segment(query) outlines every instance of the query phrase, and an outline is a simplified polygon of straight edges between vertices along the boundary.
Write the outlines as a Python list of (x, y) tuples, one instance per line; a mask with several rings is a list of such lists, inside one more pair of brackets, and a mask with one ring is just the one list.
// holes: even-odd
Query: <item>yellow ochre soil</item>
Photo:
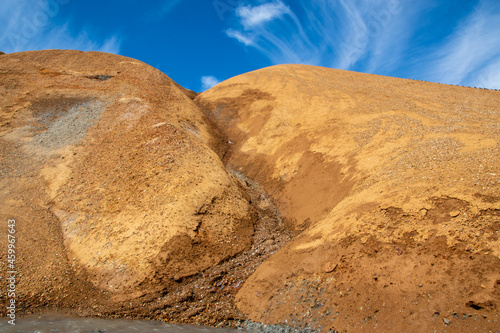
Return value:
[[(433, 332), (496, 331), (500, 325), (500, 183), (500, 92), (413, 81), (303, 65), (279, 65), (234, 77), (199, 95), (183, 88), (157, 70), (137, 60), (104, 53), (54, 50), (8, 54), (0, 56), (0, 221), (0, 273), (5, 284), (7, 265), (7, 220), (16, 219), (16, 290), (18, 315), (56, 309), (75, 315), (158, 319), (182, 323), (237, 326), (245, 320), (327, 331)], [(9, 302), (5, 287), (1, 292), (1, 304)]]

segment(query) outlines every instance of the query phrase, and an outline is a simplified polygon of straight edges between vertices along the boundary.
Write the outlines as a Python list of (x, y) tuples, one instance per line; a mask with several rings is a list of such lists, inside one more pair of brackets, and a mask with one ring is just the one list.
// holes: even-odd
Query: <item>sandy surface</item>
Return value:
[[(3, 55), (0, 60), (0, 193), (0, 234), (8, 234), (8, 220), (16, 219), (16, 295), (18, 315), (56, 309), (75, 315), (115, 318), (148, 318), (179, 323), (238, 326), (249, 320), (323, 331), (433, 332), (495, 331), (499, 326), (500, 286), (500, 215), (499, 92), (397, 79), (309, 66), (276, 66), (234, 77), (201, 94), (184, 89), (157, 70), (137, 60), (95, 52), (43, 51)], [(0, 237), (0, 269), (2, 280), (8, 276), (7, 237)], [(5, 289), (1, 289), (1, 303), (9, 302)]]
[(475, 329), (490, 330), (499, 328), (500, 267), (499, 220), (500, 194), (500, 157), (499, 150), (500, 96), (498, 92), (383, 77), (309, 66), (288, 65), (267, 68), (232, 78), (199, 95), (196, 100), (205, 106), (207, 112), (227, 133), (233, 145), (228, 164), (260, 183), (273, 197), (289, 228), (296, 236), (287, 246), (260, 266), (237, 295), (237, 306), (253, 320), (350, 331), (366, 330), (427, 332), (437, 330), (461, 332)]
[[(3, 55), (0, 64), (1, 81), (0, 142), (0, 204), (1, 256), (0, 269), (3, 282), (8, 277), (7, 244), (8, 220), (16, 220), (16, 294), (18, 315), (51, 308), (69, 309), (83, 315), (157, 318), (170, 321), (218, 324), (242, 318), (232, 302), (235, 293), (267, 254), (275, 252), (289, 238), (270, 199), (258, 188), (232, 174), (220, 160), (226, 148), (221, 135), (192, 100), (194, 93), (183, 89), (159, 71), (136, 60), (104, 53), (68, 51), (43, 51)], [(8, 301), (6, 290), (2, 289), (2, 304)]]

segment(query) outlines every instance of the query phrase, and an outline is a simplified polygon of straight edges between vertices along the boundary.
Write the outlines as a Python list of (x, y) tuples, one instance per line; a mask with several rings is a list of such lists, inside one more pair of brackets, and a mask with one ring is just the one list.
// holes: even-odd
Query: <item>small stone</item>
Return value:
[(460, 215), (460, 211), (453, 211), (448, 214), (452, 217), (456, 217)]
[(332, 272), (337, 268), (338, 264), (334, 264), (331, 262), (327, 262), (324, 267), (324, 272), (326, 273), (330, 273)]
[(443, 318), (443, 321), (445, 325), (449, 325), (451, 323), (449, 319), (445, 318)]

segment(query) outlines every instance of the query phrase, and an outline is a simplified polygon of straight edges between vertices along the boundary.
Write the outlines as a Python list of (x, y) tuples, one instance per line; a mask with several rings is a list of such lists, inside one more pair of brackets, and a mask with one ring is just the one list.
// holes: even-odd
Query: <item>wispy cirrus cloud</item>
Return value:
[[(251, 46), (267, 56), (275, 63), (290, 62), (307, 62), (311, 64), (312, 60), (305, 60), (308, 56), (303, 53), (299, 55), (300, 51), (297, 44), (305, 43), (310, 44), (307, 36), (304, 32), (300, 21), (289, 7), (279, 0), (253, 6), (251, 5), (241, 5), (235, 9), (235, 16), (238, 20), (238, 24), (226, 30), (226, 35), (235, 39), (246, 46)], [(302, 51), (306, 51), (305, 45), (300, 45)], [(294, 34), (300, 35), (299, 39), (294, 38)], [(313, 56), (313, 52), (309, 52), (309, 56)]]
[[(302, 2), (293, 9), (281, 0), (275, 0), (264, 4), (248, 5), (241, 5), (235, 9), (236, 24), (226, 30), (226, 35), (235, 39), (246, 46), (254, 48), (266, 56), (274, 63), (299, 63), (325, 66), (346, 69), (354, 69), (375, 72), (381, 68), (390, 68), (389, 59), (398, 59), (400, 50), (393, 45), (404, 44), (409, 35), (401, 25), (407, 25), (408, 20), (399, 16), (407, 15), (399, 0), (382, 1), (364, 0), (339, 0), (335, 1), (321, 0)], [(417, 7), (413, 5), (407, 7)]]
[(474, 76), (469, 82), (469, 86), (481, 87), (485, 88), (496, 89), (500, 89), (500, 59), (496, 59), (496, 60), (492, 62), (486, 66), (477, 73)]
[(73, 49), (87, 51), (92, 50), (113, 53), (119, 53), (120, 50), (121, 40), (119, 36), (115, 35), (102, 39), (94, 37), (89, 29), (76, 32), (71, 30), (68, 22), (61, 24), (55, 24), (53, 19), (60, 13), (61, 6), (67, 5), (70, 0), (43, 0), (35, 2), (24, 0), (3, 0), (0, 6), (0, 50), (9, 53), (30, 50), (53, 49)]
[(202, 84), (202, 89), (203, 91), (207, 90), (211, 88), (219, 83), (219, 81), (216, 77), (212, 76), (202, 76), (201, 80)]
[(443, 44), (438, 47), (430, 56), (427, 74), (430, 80), (445, 83), (486, 87), (500, 89), (500, 2), (491, 0), (480, 0), (472, 12), (458, 24), (453, 33), (447, 37)]
[(236, 15), (241, 18), (241, 23), (245, 30), (248, 30), (261, 25), (265, 23), (281, 17), (286, 14), (290, 14), (290, 9), (286, 6), (280, 1), (276, 1), (252, 7), (253, 6), (248, 5), (242, 5), (236, 8)]
[(235, 39), (246, 46), (256, 46), (252, 38), (252, 36), (247, 36), (243, 33), (239, 31), (231, 29), (227, 29), (226, 32), (227, 36)]
[[(437, 15), (442, 4), (427, 0), (415, 2), (399, 0), (315, 0), (299, 3), (282, 0), (272, 0), (247, 3), (234, 9), (232, 25), (226, 29), (226, 34), (248, 48), (254, 49), (266, 56), (273, 64), (286, 63), (302, 63), (386, 75), (421, 79), (452, 84), (477, 85), (494, 88), (500, 74), (500, 70), (497, 65), (500, 61), (500, 29), (499, 2), (494, 0), (479, 0), (475, 9), (460, 22)], [(434, 27), (457, 24), (455, 31), (446, 37), (438, 34), (445, 30)]]

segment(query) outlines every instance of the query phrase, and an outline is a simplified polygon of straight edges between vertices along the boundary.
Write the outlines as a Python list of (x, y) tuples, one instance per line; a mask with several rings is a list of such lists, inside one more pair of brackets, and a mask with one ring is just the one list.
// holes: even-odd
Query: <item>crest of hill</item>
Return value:
[(492, 329), (498, 317), (500, 289), (500, 245), (498, 240), (500, 199), (500, 157), (499, 150), (500, 96), (498, 92), (408, 80), (302, 65), (280, 65), (244, 74), (230, 79), (199, 95), (196, 100), (227, 135), (233, 147), (225, 162), (232, 168), (259, 182), (274, 198), (289, 228), (297, 234), (296, 238), (259, 268), (247, 281), (237, 297), (239, 309), (257, 321), (339, 330), (378, 329), (389, 331), (431, 331), (453, 320), (453, 330), (460, 331), (477, 324), (472, 320), (454, 320), (460, 316), (478, 319), (481, 327)]

